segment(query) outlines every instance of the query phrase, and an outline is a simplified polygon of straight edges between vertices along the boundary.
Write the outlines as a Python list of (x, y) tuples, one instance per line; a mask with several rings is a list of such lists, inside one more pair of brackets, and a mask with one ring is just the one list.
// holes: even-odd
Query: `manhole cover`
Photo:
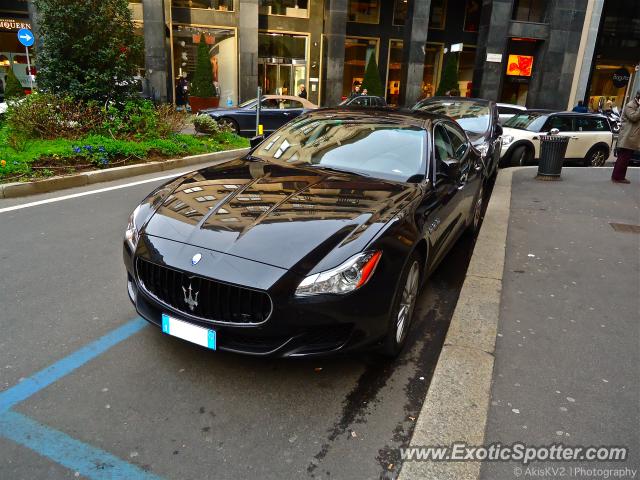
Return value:
[(625, 224), (619, 223), (610, 223), (610, 224), (615, 231), (619, 232), (640, 234), (640, 225)]

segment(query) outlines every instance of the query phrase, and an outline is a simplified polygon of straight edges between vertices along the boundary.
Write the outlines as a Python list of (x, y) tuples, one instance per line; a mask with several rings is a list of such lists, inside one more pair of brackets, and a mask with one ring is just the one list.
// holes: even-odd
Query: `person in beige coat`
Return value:
[(623, 183), (627, 184), (631, 182), (625, 178), (628, 165), (630, 159), (633, 151), (640, 151), (640, 91), (638, 91), (635, 97), (624, 107), (621, 119), (622, 123), (617, 144), (618, 149), (617, 158), (612, 174), (612, 181), (616, 183)]

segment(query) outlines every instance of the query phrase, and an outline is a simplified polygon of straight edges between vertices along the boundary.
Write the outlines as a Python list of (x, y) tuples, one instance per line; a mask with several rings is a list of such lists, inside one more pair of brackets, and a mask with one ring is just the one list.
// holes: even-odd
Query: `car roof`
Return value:
[(394, 123), (411, 125), (426, 128), (435, 121), (440, 120), (446, 120), (455, 123), (452, 119), (444, 115), (421, 111), (417, 111), (386, 106), (387, 107), (375, 107), (348, 106), (339, 108), (322, 108), (306, 114), (312, 116), (331, 116), (331, 118), (358, 118), (363, 120), (368, 118), (373, 121), (380, 120)]
[(471, 97), (451, 96), (432, 96), (434, 97), (429, 97), (419, 100), (416, 104), (418, 103), (432, 101), (447, 101), (466, 102), (470, 102), (488, 105), (495, 102), (490, 100)]
[(319, 107), (308, 100), (303, 98), (291, 95), (282, 95), (268, 94), (261, 97), (264, 99), (289, 100), (292, 100), (300, 102), (303, 104), (304, 108), (315, 109)]

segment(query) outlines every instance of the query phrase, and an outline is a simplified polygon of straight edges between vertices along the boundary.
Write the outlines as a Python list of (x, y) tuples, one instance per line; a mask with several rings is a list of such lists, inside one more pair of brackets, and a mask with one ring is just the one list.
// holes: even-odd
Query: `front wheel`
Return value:
[(531, 163), (533, 155), (531, 153), (530, 149), (525, 146), (519, 146), (512, 151), (511, 158), (511, 166), (525, 166)]
[(585, 158), (583, 165), (586, 167), (600, 167), (604, 165), (607, 159), (608, 151), (603, 147), (598, 147), (589, 152)]
[(400, 277), (399, 288), (396, 293), (387, 335), (384, 342), (382, 353), (386, 356), (392, 358), (398, 356), (406, 343), (407, 338), (412, 319), (419, 290), (421, 270), (420, 263), (420, 256), (414, 252), (411, 256)]
[(239, 127), (236, 121), (230, 118), (224, 117), (221, 118), (217, 120), (217, 122), (221, 127), (230, 129), (233, 133), (239, 134)]
[(470, 236), (475, 236), (479, 230), (482, 216), (482, 209), (484, 198), (484, 188), (485, 187), (481, 186), (478, 192), (473, 208), (471, 221), (468, 224), (467, 231)]

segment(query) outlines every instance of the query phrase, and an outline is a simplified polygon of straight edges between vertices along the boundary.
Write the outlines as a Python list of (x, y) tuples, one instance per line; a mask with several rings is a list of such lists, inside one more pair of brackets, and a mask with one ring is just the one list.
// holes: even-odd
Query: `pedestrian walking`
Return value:
[(633, 151), (640, 150), (640, 89), (635, 96), (623, 109), (621, 120), (621, 126), (617, 144), (617, 159), (612, 174), (612, 181), (615, 183), (622, 183), (627, 184), (631, 182), (626, 179), (627, 168)]
[(189, 89), (189, 85), (187, 79), (183, 76), (181, 76), (176, 84), (176, 102), (177, 110), (181, 110), (185, 109), (188, 104)]
[(583, 101), (581, 100), (579, 100), (577, 105), (573, 108), (573, 112), (582, 113), (588, 113), (588, 108), (585, 106)]

